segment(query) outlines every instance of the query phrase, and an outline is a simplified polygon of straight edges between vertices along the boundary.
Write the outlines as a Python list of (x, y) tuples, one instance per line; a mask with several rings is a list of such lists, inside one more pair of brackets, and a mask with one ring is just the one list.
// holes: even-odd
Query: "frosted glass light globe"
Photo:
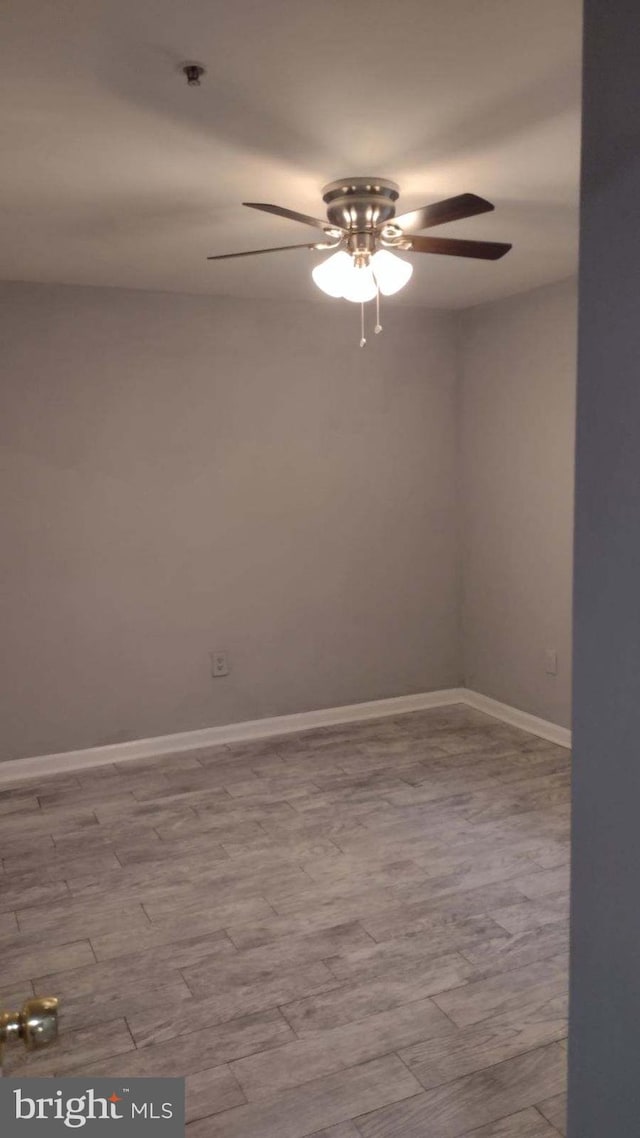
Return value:
[(340, 250), (312, 269), (312, 276), (317, 286), (328, 295), (337, 298), (343, 298), (355, 303), (363, 303), (374, 299), (378, 289), (385, 295), (392, 295), (405, 286), (413, 273), (413, 265), (387, 250), (380, 250), (374, 254), (369, 263), (359, 265), (355, 258), (345, 251)]
[(370, 265), (358, 265), (352, 261), (349, 273), (345, 275), (342, 294), (344, 298), (355, 303), (362, 303), (374, 299), (377, 293), (377, 285)]
[(374, 254), (371, 260), (371, 267), (380, 292), (387, 296), (392, 295), (404, 287), (411, 277), (413, 270), (413, 265), (387, 250), (381, 249)]
[(343, 295), (343, 287), (344, 281), (352, 266), (352, 259), (349, 254), (344, 251), (338, 251), (312, 269), (312, 277), (317, 286), (328, 295), (340, 299)]
[(338, 298), (343, 298), (356, 303), (366, 302), (374, 298), (377, 291), (377, 286), (370, 264), (358, 265), (352, 256), (345, 251), (339, 251), (312, 269), (312, 277), (317, 286), (328, 295)]

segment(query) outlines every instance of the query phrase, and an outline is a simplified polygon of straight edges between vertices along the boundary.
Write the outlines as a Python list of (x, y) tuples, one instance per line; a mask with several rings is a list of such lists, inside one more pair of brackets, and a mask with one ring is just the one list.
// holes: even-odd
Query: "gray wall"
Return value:
[[(455, 353), (451, 315), (387, 306), (385, 332), (360, 351), (357, 308), (345, 304), (285, 305), (103, 289), (15, 285), (1, 288), (4, 366), (0, 392), (2, 594), (0, 664), (2, 758), (18, 757), (443, 687), (460, 682), (455, 494)], [(208, 652), (228, 648), (234, 669), (227, 679), (210, 680)]]
[[(468, 686), (489, 696), (564, 726), (570, 723), (572, 544), (575, 387), (576, 383), (576, 282), (569, 280), (464, 312), (460, 317), (460, 474), (462, 557), (462, 610), (465, 678)], [(558, 652), (558, 675), (545, 673), (545, 650)]]
[(640, 1130), (640, 332), (640, 68), (640, 16), (637, 0), (587, 0), (585, 14), (584, 116), (577, 437), (575, 575), (572, 980), (570, 1048), (569, 1138), (636, 1138)]

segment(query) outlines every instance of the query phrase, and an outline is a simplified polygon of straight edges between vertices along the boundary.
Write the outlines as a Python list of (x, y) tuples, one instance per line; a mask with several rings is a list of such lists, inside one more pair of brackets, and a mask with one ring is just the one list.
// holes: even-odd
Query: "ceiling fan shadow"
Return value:
[[(247, 87), (240, 82), (230, 81), (229, 77), (217, 78), (212, 68), (203, 76), (200, 88), (190, 89), (181, 71), (184, 61), (173, 50), (159, 44), (138, 43), (128, 45), (125, 53), (101, 58), (95, 73), (103, 87), (122, 100), (168, 122), (187, 129), (196, 145), (207, 140), (223, 143), (231, 148), (262, 156), (272, 163), (285, 163), (295, 171), (324, 163), (330, 164), (333, 156), (324, 149), (320, 139), (314, 139), (310, 130), (301, 131), (291, 124), (266, 112), (264, 106), (247, 99)], [(321, 165), (317, 175), (321, 181), (325, 174)]]
[(223, 229), (229, 217), (231, 207), (217, 206), (204, 199), (201, 187), (193, 186), (193, 196), (184, 193), (179, 196), (169, 187), (166, 192), (133, 198), (130, 193), (119, 201), (117, 195), (113, 196), (107, 209), (102, 202), (95, 205), (88, 204), (78, 207), (73, 220), (69, 220), (68, 227), (72, 235), (86, 240), (104, 241), (124, 237), (153, 237), (156, 241), (166, 236), (183, 238), (191, 231), (200, 234), (204, 230), (210, 232), (217, 226)]
[[(422, 167), (426, 164), (434, 167), (468, 154), (474, 154), (507, 144), (548, 122), (573, 111), (579, 120), (581, 91), (581, 69), (579, 60), (567, 62), (566, 67), (540, 77), (533, 83), (526, 84), (507, 98), (479, 104), (476, 115), (456, 121), (449, 118), (439, 131), (428, 134), (389, 154), (388, 158), (389, 168), (399, 171), (407, 170), (418, 161)], [(579, 148), (579, 128), (576, 132), (576, 153)], [(407, 176), (403, 174), (403, 181), (407, 183)]]

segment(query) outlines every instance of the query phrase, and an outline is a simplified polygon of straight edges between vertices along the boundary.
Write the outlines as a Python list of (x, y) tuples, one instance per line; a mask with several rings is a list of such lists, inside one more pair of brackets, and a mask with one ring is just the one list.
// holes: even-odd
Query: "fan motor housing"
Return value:
[(376, 177), (350, 177), (336, 180), (323, 188), (323, 199), (327, 205), (327, 215), (330, 222), (335, 225), (360, 234), (371, 234), (374, 228), (393, 218), (395, 214), (395, 203), (399, 196), (399, 186), (390, 180)]

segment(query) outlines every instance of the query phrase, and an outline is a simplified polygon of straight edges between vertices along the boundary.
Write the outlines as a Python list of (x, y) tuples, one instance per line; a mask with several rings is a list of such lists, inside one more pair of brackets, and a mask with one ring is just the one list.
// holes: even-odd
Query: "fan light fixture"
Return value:
[(393, 295), (405, 286), (411, 277), (414, 266), (394, 252), (430, 254), (494, 261), (504, 256), (512, 246), (506, 243), (421, 235), (414, 230), (427, 229), (493, 211), (492, 203), (472, 193), (465, 193), (398, 215), (395, 204), (399, 195), (399, 186), (386, 178), (358, 176), (336, 180), (323, 188), (322, 195), (327, 208), (326, 220), (273, 204), (261, 202), (244, 202), (245, 206), (302, 224), (322, 233), (324, 240), (212, 255), (208, 260), (217, 261), (303, 249), (333, 254), (312, 269), (314, 283), (329, 296), (361, 304), (361, 347), (366, 344), (364, 329), (364, 304), (372, 300), (376, 301), (376, 323), (373, 332), (380, 333), (380, 297)]
[(381, 249), (371, 256), (365, 253), (350, 254), (343, 250), (335, 253), (318, 265), (312, 271), (312, 276), (317, 286), (328, 295), (337, 298), (342, 298), (357, 303), (363, 303), (374, 299), (379, 291), (387, 297), (399, 291), (408, 283), (413, 271), (413, 266), (388, 250)]

